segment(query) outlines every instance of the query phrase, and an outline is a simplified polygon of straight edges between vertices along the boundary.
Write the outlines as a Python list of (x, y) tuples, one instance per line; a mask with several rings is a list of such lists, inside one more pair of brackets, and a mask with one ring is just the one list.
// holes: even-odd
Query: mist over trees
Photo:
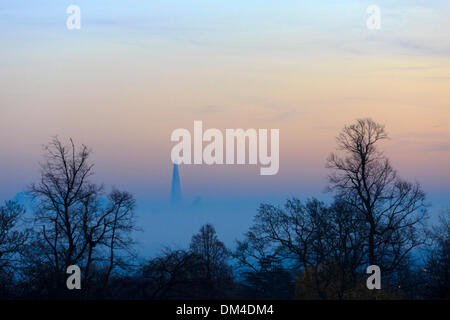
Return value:
[[(328, 189), (334, 196), (330, 204), (314, 198), (304, 200), (288, 198), (283, 206), (261, 203), (252, 224), (234, 248), (227, 248), (211, 224), (202, 225), (185, 248), (165, 248), (153, 257), (137, 257), (133, 235), (139, 230), (135, 217), (136, 200), (129, 192), (113, 189), (107, 193), (104, 186), (92, 182), (94, 165), (90, 161), (91, 150), (84, 145), (78, 146), (71, 139), (65, 144), (56, 137), (45, 147), (40, 179), (26, 190), (34, 198), (32, 211), (27, 213), (32, 219), (25, 219), (25, 210), (20, 203), (9, 201), (0, 206), (0, 298), (5, 299), (405, 299), (449, 299), (450, 210), (442, 214), (437, 224), (428, 229), (425, 224), (428, 215), (425, 195), (419, 184), (402, 180), (379, 146), (388, 136), (383, 126), (369, 119), (361, 119), (343, 129), (337, 138), (337, 149), (325, 162), (330, 171)], [(369, 290), (366, 286), (368, 265), (377, 265), (381, 268), (382, 290)], [(67, 268), (75, 264), (81, 268), (81, 290), (68, 290), (66, 286)]]

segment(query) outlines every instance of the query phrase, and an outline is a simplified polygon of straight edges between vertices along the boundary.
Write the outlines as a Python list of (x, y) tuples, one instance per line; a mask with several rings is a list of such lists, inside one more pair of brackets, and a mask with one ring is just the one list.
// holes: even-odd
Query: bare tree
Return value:
[(24, 209), (17, 202), (11, 201), (7, 201), (4, 205), (0, 206), (0, 296), (7, 291), (6, 286), (12, 283), (13, 274), (18, 271), (17, 268), (20, 255), (24, 248), (26, 243), (30, 237), (30, 230), (21, 228), (19, 223), (24, 213)]
[(103, 196), (103, 187), (90, 182), (93, 166), (89, 161), (90, 150), (84, 145), (77, 149), (71, 138), (68, 145), (63, 145), (58, 138), (54, 138), (49, 145), (45, 146), (45, 161), (41, 166), (41, 179), (39, 183), (31, 186), (28, 191), (37, 199), (37, 208), (35, 213), (36, 225), (40, 227), (41, 244), (48, 264), (52, 266), (56, 290), (65, 283), (61, 278), (69, 265), (77, 264), (84, 268), (85, 288), (89, 290), (89, 284), (92, 274), (93, 262), (97, 264), (97, 268), (103, 269), (102, 283), (106, 284), (114, 267), (118, 265), (120, 256), (117, 255), (117, 251), (129, 249), (132, 243), (130, 236), (131, 232), (134, 228), (134, 219), (133, 215), (135, 204), (133, 197), (129, 193), (113, 190), (105, 202)]
[(189, 250), (175, 250), (168, 248), (164, 249), (162, 253), (156, 257), (148, 261), (142, 268), (143, 297), (154, 299), (194, 299), (199, 298), (208, 299), (229, 297), (233, 289), (234, 284), (231, 269), (226, 263), (229, 253), (226, 247), (218, 238), (214, 227), (209, 224), (202, 226), (199, 233), (193, 235)]
[(367, 260), (369, 264), (378, 264), (386, 271), (395, 269), (410, 252), (413, 248), (424, 242), (417, 229), (426, 218), (425, 194), (418, 183), (411, 183), (399, 178), (396, 171), (391, 165), (388, 159), (378, 148), (379, 142), (388, 138), (383, 126), (369, 119), (362, 119), (353, 124), (345, 127), (337, 138), (339, 150), (344, 154), (332, 153), (327, 161), (327, 167), (333, 170), (329, 177), (329, 190), (334, 192), (339, 199), (345, 202), (353, 208), (357, 217), (364, 221), (367, 237)]
[(191, 251), (203, 259), (206, 273), (206, 279), (209, 281), (216, 277), (225, 271), (223, 268), (230, 253), (222, 242), (218, 238), (214, 227), (210, 224), (205, 224), (200, 229), (198, 234), (193, 235), (190, 246)]
[(192, 298), (196, 296), (200, 279), (200, 273), (202, 262), (196, 255), (184, 250), (173, 250), (166, 248), (160, 255), (150, 260), (143, 266), (142, 271), (143, 278), (142, 280), (144, 288), (143, 297), (153, 299), (157, 299)]
[(103, 279), (105, 286), (107, 283), (115, 266), (123, 267), (127, 267), (129, 264), (118, 255), (118, 252), (126, 252), (130, 256), (134, 256), (135, 252), (131, 249), (135, 243), (131, 236), (133, 231), (138, 229), (135, 225), (134, 215), (135, 201), (131, 193), (114, 190), (108, 195), (109, 204), (105, 211), (106, 217), (105, 223), (106, 227), (105, 238), (104, 242), (109, 252), (108, 264), (105, 275)]
[[(361, 270), (363, 237), (358, 219), (355, 218), (350, 207), (341, 202), (336, 202), (329, 206), (315, 199), (308, 200), (304, 203), (294, 198), (288, 200), (283, 208), (266, 204), (261, 205), (253, 225), (248, 233), (245, 241), (238, 243), (238, 249), (234, 255), (241, 267), (250, 269), (257, 273), (273, 272), (274, 266), (284, 266), (296, 274), (307, 270), (314, 275), (315, 283), (315, 289), (319, 297), (326, 298), (322, 288), (329, 286), (322, 281), (333, 281), (339, 278), (337, 295), (343, 296), (344, 292), (352, 287), (354, 281)], [(332, 267), (340, 273), (332, 278), (323, 277), (323, 269), (328, 266)]]
[(433, 227), (429, 235), (432, 241), (431, 245), (426, 256), (424, 272), (426, 285), (427, 298), (438, 299), (450, 299), (450, 208), (446, 212), (440, 215), (438, 224)]
[(98, 194), (94, 194), (88, 197), (83, 200), (82, 223), (82, 231), (86, 247), (85, 264), (84, 270), (85, 278), (89, 280), (92, 275), (91, 269), (93, 262), (104, 262), (105, 267), (105, 271), (102, 277), (103, 287), (107, 285), (114, 267), (127, 267), (131, 264), (123, 260), (119, 252), (126, 252), (126, 259), (135, 255), (132, 248), (135, 243), (131, 236), (133, 231), (138, 229), (135, 225), (134, 215), (135, 201), (132, 195), (127, 192), (122, 192), (114, 189), (108, 196), (108, 202), (105, 208), (99, 204)]
[(42, 225), (42, 237), (51, 250), (50, 260), (54, 267), (56, 273), (64, 272), (68, 266), (79, 262), (84, 253), (87, 244), (84, 240), (81, 229), (83, 213), (82, 209), (83, 201), (90, 198), (96, 198), (102, 188), (92, 184), (87, 180), (91, 177), (93, 165), (88, 163), (89, 151), (85, 145), (77, 151), (74, 143), (71, 139), (69, 146), (64, 146), (58, 138), (54, 138), (49, 145), (45, 146), (45, 161), (41, 166), (41, 182), (31, 185), (29, 191), (38, 201), (38, 208), (36, 212), (37, 223)]

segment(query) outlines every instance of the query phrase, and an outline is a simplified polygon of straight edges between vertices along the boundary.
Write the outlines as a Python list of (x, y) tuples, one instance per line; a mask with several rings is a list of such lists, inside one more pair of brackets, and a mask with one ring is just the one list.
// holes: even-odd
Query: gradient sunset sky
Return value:
[[(140, 237), (143, 245), (156, 247), (166, 243), (183, 244), (204, 222), (213, 222), (221, 237), (229, 244), (247, 229), (260, 201), (279, 203), (287, 196), (329, 198), (323, 191), (326, 185), (325, 159), (335, 147), (335, 137), (343, 126), (359, 118), (369, 117), (385, 125), (391, 139), (383, 144), (383, 148), (403, 178), (420, 181), (432, 205), (430, 211), (434, 216), (450, 204), (450, 2), (418, 0), (378, 1), (275, 1), (271, 0), (187, 1), (90, 0), (48, 1), (2, 0), (0, 6), (0, 201), (13, 198), (38, 177), (43, 145), (56, 135), (63, 139), (71, 137), (93, 149), (92, 159), (95, 164), (95, 181), (132, 192), (137, 198), (140, 223), (144, 230)], [(180, 166), (183, 200), (190, 205), (188, 211), (175, 219), (168, 211), (171, 172), (170, 151), (174, 143), (170, 141), (170, 133), (177, 128), (193, 129), (193, 120), (202, 120), (204, 128), (280, 128), (280, 170), (277, 176), (259, 176), (259, 166)], [(81, 7), (81, 30), (69, 31), (66, 27), (66, 8), (72, 3)], [(381, 30), (367, 30), (367, 7), (374, 4), (381, 8)]]

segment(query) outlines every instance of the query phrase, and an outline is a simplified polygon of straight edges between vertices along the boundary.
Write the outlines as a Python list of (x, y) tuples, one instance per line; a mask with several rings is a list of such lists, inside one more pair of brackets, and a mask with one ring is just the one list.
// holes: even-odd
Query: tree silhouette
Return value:
[(210, 224), (205, 224), (200, 229), (198, 234), (193, 235), (190, 245), (190, 250), (204, 261), (205, 277), (209, 281), (216, 277), (223, 271), (221, 269), (225, 264), (230, 254), (224, 244), (218, 238), (214, 227)]
[(438, 224), (430, 231), (430, 237), (432, 240), (432, 244), (427, 255), (425, 265), (423, 271), (425, 276), (426, 288), (429, 298), (440, 299), (450, 299), (450, 208), (445, 214), (440, 215)]
[(14, 273), (18, 271), (18, 263), (20, 258), (20, 254), (23, 250), (30, 236), (31, 231), (27, 229), (24, 230), (19, 228), (19, 222), (25, 211), (17, 202), (11, 201), (7, 201), (4, 205), (0, 206), (0, 297), (12, 290), (14, 278)]
[(219, 240), (214, 227), (210, 224), (205, 224), (200, 228), (199, 233), (192, 236), (190, 247), (190, 252), (199, 258), (200, 262), (200, 268), (201, 276), (203, 279), (205, 290), (209, 291), (212, 296), (223, 296), (227, 287), (231, 289), (233, 278), (231, 267), (226, 263), (231, 254), (224, 244), (224, 243)]
[(385, 271), (393, 271), (400, 265), (413, 248), (424, 242), (418, 229), (426, 217), (425, 195), (418, 183), (411, 183), (399, 178), (396, 171), (391, 165), (388, 159), (378, 148), (379, 142), (388, 138), (383, 126), (369, 119), (362, 119), (353, 124), (345, 127), (337, 138), (338, 148), (343, 154), (332, 153), (327, 161), (327, 167), (333, 170), (329, 177), (329, 190), (334, 192), (338, 198), (346, 203), (353, 209), (356, 216), (364, 222), (364, 228), (366, 232), (367, 262), (372, 265), (377, 264)]
[(245, 241), (238, 243), (238, 248), (235, 255), (241, 267), (252, 270), (256, 273), (267, 272), (271, 271), (273, 263), (290, 269), (296, 274), (309, 270), (315, 271), (312, 274), (315, 279), (315, 289), (318, 296), (325, 298), (325, 294), (322, 290), (324, 277), (319, 271), (324, 269), (324, 266), (332, 265), (337, 273), (330, 281), (337, 278), (341, 279), (336, 285), (338, 290), (336, 295), (342, 297), (345, 291), (352, 287), (362, 269), (364, 236), (361, 232), (360, 221), (356, 219), (350, 207), (344, 203), (338, 201), (329, 206), (322, 202), (315, 199), (308, 200), (304, 203), (294, 198), (288, 200), (283, 208), (265, 204), (261, 205)]
[[(50, 294), (59, 294), (65, 287), (65, 273), (68, 266), (76, 264), (83, 268), (84, 284), (85, 293), (89, 292), (93, 274), (97, 276), (96, 280), (106, 286), (112, 271), (119, 263), (119, 257), (117, 251), (129, 248), (132, 243), (129, 235), (134, 229), (134, 211), (135, 201), (129, 193), (114, 190), (109, 194), (105, 205), (103, 199), (103, 187), (90, 182), (93, 165), (89, 163), (90, 150), (84, 145), (77, 149), (71, 138), (68, 145), (63, 145), (58, 138), (54, 138), (49, 145), (45, 146), (45, 161), (41, 166), (41, 178), (39, 183), (30, 185), (29, 193), (33, 195), (37, 203), (35, 213), (35, 224), (40, 228), (34, 248), (41, 248), (39, 260), (45, 257), (45, 261), (41, 262), (48, 265), (52, 271), (52, 283), (53, 287)], [(92, 274), (94, 261), (96, 272)]]

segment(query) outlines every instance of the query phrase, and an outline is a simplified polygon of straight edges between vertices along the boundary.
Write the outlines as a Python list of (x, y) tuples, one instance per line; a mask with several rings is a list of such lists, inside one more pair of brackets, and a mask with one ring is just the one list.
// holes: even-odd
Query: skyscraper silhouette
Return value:
[(172, 182), (171, 193), (171, 200), (172, 204), (179, 204), (181, 201), (181, 189), (179, 173), (178, 165), (175, 161), (173, 168)]

